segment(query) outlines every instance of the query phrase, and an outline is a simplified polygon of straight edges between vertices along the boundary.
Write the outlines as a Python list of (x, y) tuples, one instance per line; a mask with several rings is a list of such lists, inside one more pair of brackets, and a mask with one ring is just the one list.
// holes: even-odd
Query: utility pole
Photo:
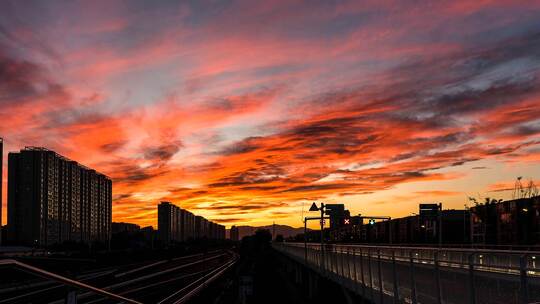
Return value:
[(325, 204), (323, 203), (321, 203), (321, 207), (319, 208), (321, 213), (320, 219), (321, 233), (321, 268), (324, 268), (325, 255), (324, 248), (324, 214)]
[(304, 219), (304, 256), (306, 264), (307, 266), (307, 219)]
[(321, 231), (321, 251), (325, 250), (324, 249), (324, 203), (321, 203), (321, 207), (319, 208), (321, 213), (320, 221)]

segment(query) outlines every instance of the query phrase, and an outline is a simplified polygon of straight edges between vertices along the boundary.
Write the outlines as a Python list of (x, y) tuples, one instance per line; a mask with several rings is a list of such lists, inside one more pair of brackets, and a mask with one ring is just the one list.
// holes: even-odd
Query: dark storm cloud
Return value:
[(204, 207), (206, 208), (203, 209), (216, 211), (220, 215), (249, 214), (247, 213), (261, 211), (283, 207), (287, 207), (287, 204), (282, 202), (261, 202), (245, 201), (247, 202), (229, 203), (223, 203), (217, 202)]
[(221, 218), (217, 219), (211, 219), (214, 221), (220, 223), (235, 223), (240, 222), (246, 220), (243, 218)]
[(271, 170), (261, 171), (256, 168), (255, 168), (242, 172), (238, 172), (231, 175), (227, 177), (220, 179), (218, 182), (209, 184), (208, 187), (232, 187), (246, 185), (259, 184), (263, 184), (279, 180), (280, 178), (280, 174), (284, 174), (284, 169), (279, 168), (275, 168)]
[(149, 160), (154, 160), (167, 161), (171, 159), (184, 145), (179, 141), (173, 143), (155, 146), (153, 147), (146, 147), (144, 150), (144, 157)]
[(113, 161), (109, 161), (97, 164), (96, 167), (104, 167), (108, 168), (109, 175), (113, 180), (116, 183), (131, 185), (140, 184), (144, 182), (163, 175), (168, 173), (170, 169), (166, 169), (159, 167), (153, 167), (143, 168), (131, 162), (127, 159), (118, 159)]
[(123, 147), (127, 142), (125, 141), (115, 141), (117, 142), (113, 142), (101, 145), (100, 148), (100, 149), (106, 153), (111, 153), (115, 152)]
[(132, 198), (132, 194), (127, 193), (125, 194), (118, 194), (113, 196), (113, 200), (118, 201), (119, 201), (130, 198), (131, 196)]
[(240, 190), (249, 191), (265, 191), (274, 190), (282, 188), (282, 186), (246, 186), (248, 187), (243, 187), (239, 188)]
[(4, 51), (5, 47), (0, 44), (0, 104), (3, 106), (9, 106), (24, 102), (29, 102), (40, 95), (45, 93), (50, 90), (53, 92), (62, 90), (58, 87), (50, 84), (46, 78), (46, 73), (40, 66), (28, 61), (15, 59), (6, 55)]
[(514, 135), (523, 136), (528, 136), (540, 134), (540, 124), (536, 124), (538, 125), (522, 125), (514, 128), (510, 133)]
[(316, 185), (316, 184), (301, 186), (294, 187), (281, 191), (284, 192), (307, 192), (323, 190), (332, 190), (345, 189), (349, 188), (354, 187), (354, 184), (340, 183), (336, 184), (324, 184)]
[(254, 151), (260, 147), (256, 142), (258, 138), (259, 137), (250, 137), (238, 142), (234, 143), (228, 146), (224, 149), (218, 152), (217, 154), (226, 156), (231, 155), (248, 153)]
[(540, 32), (536, 31), (519, 37), (498, 41), (480, 48), (475, 45), (449, 56), (415, 61), (397, 68), (394, 72), (405, 76), (405, 84), (401, 84), (397, 87), (407, 87), (413, 98), (395, 101), (407, 106), (404, 110), (412, 115), (430, 114), (440, 119), (452, 119), (452, 116), (479, 112), (502, 105), (510, 103), (525, 96), (538, 92), (538, 72), (540, 68)]

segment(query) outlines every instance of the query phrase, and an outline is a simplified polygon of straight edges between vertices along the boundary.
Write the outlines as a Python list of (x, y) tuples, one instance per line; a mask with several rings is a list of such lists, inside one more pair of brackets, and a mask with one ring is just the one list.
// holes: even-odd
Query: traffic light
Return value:
[(370, 225), (374, 225), (375, 223), (375, 219), (369, 219), (368, 224)]
[(346, 225), (350, 225), (351, 223), (350, 218), (344, 218), (343, 220), (343, 224)]

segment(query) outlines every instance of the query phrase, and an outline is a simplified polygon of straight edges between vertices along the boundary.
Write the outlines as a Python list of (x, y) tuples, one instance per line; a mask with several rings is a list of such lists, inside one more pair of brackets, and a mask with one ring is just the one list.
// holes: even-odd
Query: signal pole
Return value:
[(307, 266), (307, 219), (304, 219), (304, 256), (306, 264)]
[[(321, 268), (323, 267), (324, 263), (324, 225), (325, 215), (324, 217), (325, 209), (325, 205), (323, 202), (319, 208), (316, 204), (317, 203), (313, 202), (309, 210), (310, 211), (320, 211), (321, 215), (320, 214), (320, 218), (316, 217), (306, 217), (304, 221), (305, 221), (305, 229), (306, 231), (307, 221), (309, 220), (313, 220), (317, 219), (320, 221), (321, 233), (320, 249), (321, 253)], [(305, 245), (305, 253), (307, 259), (307, 242)]]
[(319, 208), (321, 213), (320, 221), (321, 231), (321, 252), (324, 252), (324, 203), (321, 203), (321, 207)]

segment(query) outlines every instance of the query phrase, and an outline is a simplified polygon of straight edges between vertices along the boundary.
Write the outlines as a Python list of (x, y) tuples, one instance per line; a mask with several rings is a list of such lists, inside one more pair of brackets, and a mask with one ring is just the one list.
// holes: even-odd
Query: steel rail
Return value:
[(167, 284), (172, 282), (181, 280), (202, 274), (206, 272), (212, 271), (207, 269), (205, 270), (187, 274), (169, 279), (150, 284), (135, 288), (120, 292), (119, 294), (124, 295), (129, 294), (143, 290), (155, 287), (160, 285)]
[(78, 288), (88, 290), (97, 294), (99, 294), (108, 298), (120, 301), (125, 303), (136, 304), (141, 304), (140, 302), (127, 298), (87, 284), (82, 283), (54, 273), (46, 271), (36, 267), (11, 259), (7, 259), (3, 260), (0, 260), (0, 265), (11, 266), (41, 277), (48, 279), (54, 280), (62, 283), (68, 285)]
[[(197, 257), (204, 257), (205, 253), (197, 253), (199, 254), (195, 254), (169, 259), (157, 261), (156, 262), (144, 265), (138, 268), (132, 269), (115, 275), (115, 279), (120, 277), (138, 272), (155, 266), (163, 264), (167, 262), (180, 260), (192, 258)], [(221, 251), (219, 250), (215, 250), (213, 251), (206, 253), (208, 254), (215, 253)]]
[(162, 260), (160, 261), (159, 261), (142, 266), (134, 269), (117, 274), (114, 275), (115, 278), (118, 278), (131, 274), (156, 266), (163, 264), (168, 262), (168, 260)]
[[(179, 277), (175, 277), (171, 279), (161, 281), (140, 287), (135, 288), (119, 292), (119, 294), (123, 295), (132, 294), (132, 293), (151, 288), (176, 281), (182, 280), (191, 277), (206, 273), (205, 275), (214, 272), (224, 265), (220, 265), (214, 269), (207, 269), (193, 273), (186, 274)], [(220, 252), (222, 250), (215, 250), (208, 253)], [(88, 302), (88, 304), (98, 302), (102, 300), (95, 300), (97, 301)], [(202, 254), (196, 254), (195, 256), (205, 256)], [(176, 258), (172, 260), (177, 260), (183, 258)], [(188, 257), (183, 257), (186, 258)], [(228, 263), (223, 263), (226, 264)]]
[[(46, 285), (53, 285), (48, 287), (28, 292), (24, 294), (6, 299), (4, 299), (0, 300), (0, 303), (10, 303), (13, 301), (21, 299), (26, 298), (29, 296), (33, 296), (44, 292), (48, 292), (55, 289), (63, 287), (65, 285), (54, 283), (56, 282), (50, 281), (45, 281)], [(101, 272), (91, 277), (84, 278), (78, 277), (77, 278), (81, 283), (84, 281), (94, 279), (101, 276), (110, 274), (110, 273), (114, 272), (114, 270), (110, 270), (105, 273), (106, 272)], [(22, 289), (15, 289), (11, 291), (20, 291), (24, 290), (24, 288)]]
[(210, 284), (217, 279), (235, 264), (237, 260), (237, 258), (233, 258), (233, 260), (226, 264), (216, 273), (205, 281), (173, 304), (180, 304), (185, 303), (194, 296), (198, 293), (205, 287)]
[[(197, 294), (201, 289), (212, 282), (220, 276), (227, 270), (235, 264), (237, 260), (237, 256), (235, 254), (232, 258), (222, 265), (213, 270), (209, 273), (198, 279), (186, 286), (158, 302), (158, 304), (163, 304), (173, 299), (182, 293), (190, 288), (194, 285), (199, 284), (185, 295), (177, 301), (174, 301), (171, 303), (178, 304), (184, 303), (193, 296)], [(198, 283), (202, 281), (202, 283)], [(210, 277), (207, 279), (205, 278)]]
[[(61, 285), (55, 285), (55, 282), (47, 281), (43, 281), (39, 282), (22, 284), (12, 287), (7, 287), (0, 289), (0, 294), (17, 291), (22, 291), (31, 288), (47, 286), (51, 285), (58, 286), (63, 286)], [(101, 276), (105, 276), (114, 273), (115, 270), (108, 270), (106, 271), (96, 272), (94, 273), (77, 276), (76, 275), (75, 279), (82, 282), (83, 281), (94, 279)]]
[[(122, 268), (127, 267), (144, 264), (144, 263), (139, 262), (118, 266), (113, 266), (98, 268), (88, 272), (77, 275), (74, 279), (82, 282), (84, 281), (93, 279), (115, 273), (117, 271)], [(0, 294), (8, 292), (18, 291), (22, 291), (26, 289), (38, 287), (50, 286), (43, 289), (36, 290), (26, 294), (27, 295), (33, 294), (37, 294), (48, 291), (55, 288), (61, 287), (63, 285), (55, 285), (55, 282), (51, 281), (45, 281), (39, 282), (20, 284), (14, 287), (7, 287), (0, 289)], [(2, 300), (1, 299), (0, 304), (6, 301)]]
[[(105, 290), (111, 290), (138, 282), (146, 280), (154, 277), (168, 273), (181, 269), (194, 265), (198, 264), (226, 255), (226, 252), (212, 257), (208, 257), (204, 259), (189, 263), (180, 265), (175, 267), (164, 270), (159, 272), (153, 273), (140, 277), (126, 281), (117, 283), (106, 287), (101, 287)], [(77, 296), (78, 299), (83, 299), (93, 295), (89, 293), (85, 293)]]

